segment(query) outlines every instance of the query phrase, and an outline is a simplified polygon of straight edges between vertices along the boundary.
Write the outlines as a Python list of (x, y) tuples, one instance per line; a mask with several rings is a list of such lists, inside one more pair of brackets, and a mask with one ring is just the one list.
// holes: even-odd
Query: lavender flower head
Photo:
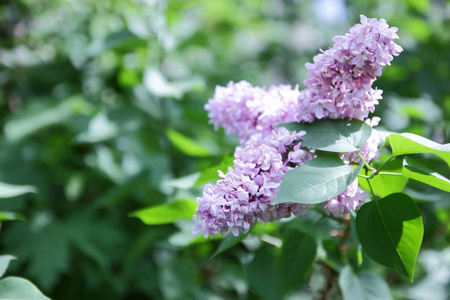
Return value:
[(261, 134), (253, 135), (244, 147), (238, 147), (235, 152), (234, 169), (230, 167), (226, 174), (218, 173), (222, 179), (217, 181), (216, 185), (207, 184), (204, 189), (202, 197), (197, 198), (198, 208), (193, 218), (196, 223), (192, 233), (202, 232), (205, 237), (213, 236), (219, 233), (225, 235), (229, 229), (236, 237), (240, 232), (247, 233), (252, 225), (259, 221), (264, 223), (289, 217), (293, 214), (298, 215), (305, 214), (309, 205), (294, 203), (272, 204), (278, 193), (284, 174), (294, 168), (313, 158), (313, 154), (308, 152), (301, 148), (301, 138), (306, 132), (290, 132), (284, 128), (280, 128), (265, 136)]
[(307, 63), (306, 67), (309, 71), (309, 76), (303, 83), (308, 87), (301, 92), (299, 109), (302, 113), (299, 122), (312, 122), (316, 119), (329, 118), (333, 119), (354, 118), (362, 120), (366, 118), (370, 112), (374, 111), (375, 106), (381, 98), (382, 91), (372, 87), (372, 83), (382, 74), (382, 69), (392, 61), (393, 57), (399, 54), (403, 49), (392, 40), (398, 39), (397, 27), (389, 27), (384, 19), (369, 19), (361, 14), (361, 24), (357, 24), (351, 28), (349, 32), (342, 36), (335, 36), (333, 47), (314, 57), (314, 63)]
[(210, 123), (214, 124), (216, 130), (220, 127), (224, 127), (226, 134), (236, 134), (242, 143), (248, 140), (253, 134), (260, 133), (267, 136), (274, 128), (274, 126), (283, 123), (294, 122), (298, 117), (298, 98), (300, 94), (297, 87), (293, 88), (283, 85), (271, 87), (267, 90), (258, 87), (254, 87), (249, 83), (245, 81), (241, 81), (237, 83), (231, 82), (225, 87), (217, 86), (215, 92), (214, 97), (205, 105), (205, 109), (209, 112)]

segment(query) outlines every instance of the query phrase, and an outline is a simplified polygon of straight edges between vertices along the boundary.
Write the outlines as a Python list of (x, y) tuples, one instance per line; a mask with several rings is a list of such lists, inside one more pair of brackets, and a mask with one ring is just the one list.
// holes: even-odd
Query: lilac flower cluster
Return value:
[(231, 82), (225, 87), (216, 86), (214, 97), (205, 105), (205, 109), (209, 111), (208, 116), (217, 130), (220, 126), (224, 128), (227, 134), (235, 134), (239, 136), (241, 142), (245, 142), (253, 135), (257, 133), (270, 134), (275, 125), (296, 121), (299, 115), (298, 104), (298, 99), (300, 94), (298, 87), (292, 88), (286, 85), (272, 86), (267, 90), (259, 87), (254, 87), (249, 83), (245, 81), (241, 81), (237, 83)]
[(382, 73), (382, 69), (392, 61), (393, 57), (398, 55), (403, 49), (392, 40), (398, 39), (397, 27), (389, 27), (384, 19), (370, 19), (361, 15), (361, 24), (354, 25), (346, 35), (333, 37), (334, 43), (333, 47), (314, 57), (314, 63), (307, 63), (306, 67), (309, 71), (309, 76), (303, 83), (308, 87), (301, 93), (299, 101), (302, 114), (298, 121), (305, 122), (311, 122), (316, 119), (329, 118), (333, 119), (354, 118), (362, 120), (367, 117), (369, 113), (373, 112), (381, 97), (382, 90), (372, 89), (372, 84)]
[[(314, 57), (314, 64), (306, 64), (310, 76), (303, 83), (308, 87), (303, 91), (287, 86), (273, 86), (267, 89), (255, 87), (244, 81), (236, 83), (231, 82), (225, 87), (216, 87), (215, 95), (205, 106), (211, 123), (217, 128), (222, 126), (227, 134), (236, 134), (245, 146), (236, 148), (234, 168), (230, 168), (226, 174), (220, 173), (221, 179), (214, 185), (206, 184), (202, 197), (197, 198), (198, 208), (193, 233), (202, 232), (205, 237), (219, 233), (224, 234), (229, 230), (236, 236), (241, 232), (246, 233), (256, 221), (266, 222), (306, 213), (308, 205), (290, 203), (272, 204), (278, 193), (284, 174), (294, 168), (313, 158), (315, 154), (302, 148), (300, 139), (306, 132), (289, 132), (285, 128), (275, 129), (276, 125), (292, 122), (312, 122), (317, 119), (327, 118), (334, 119), (353, 118), (364, 120), (373, 127), (378, 124), (380, 118), (366, 119), (369, 113), (374, 111), (383, 91), (372, 88), (372, 84), (381, 73), (384, 66), (388, 65), (403, 49), (392, 41), (397, 38), (397, 28), (388, 26), (385, 20), (369, 19), (361, 15), (361, 24), (354, 25), (346, 35), (335, 37), (333, 47)], [(342, 194), (323, 203), (325, 212), (329, 215), (341, 216), (359, 208), (367, 193), (360, 188), (356, 179)], [(368, 162), (379, 158), (377, 148), (380, 138), (374, 129), (373, 134), (358, 152)], [(356, 153), (348, 153), (340, 156), (348, 164), (360, 163), (361, 159)]]
[(224, 235), (229, 230), (236, 236), (241, 232), (246, 233), (256, 221), (267, 222), (288, 217), (292, 214), (299, 215), (305, 214), (309, 205), (294, 203), (272, 204), (278, 193), (284, 174), (294, 168), (313, 158), (313, 154), (301, 148), (301, 138), (306, 132), (290, 132), (284, 128), (279, 128), (266, 136), (259, 134), (254, 135), (246, 142), (244, 147), (238, 147), (235, 152), (234, 169), (230, 167), (226, 174), (218, 173), (222, 179), (215, 185), (207, 184), (204, 189), (202, 197), (197, 198), (198, 207), (197, 214), (194, 219), (197, 223), (193, 230), (193, 234), (202, 232), (205, 237), (220, 233)]

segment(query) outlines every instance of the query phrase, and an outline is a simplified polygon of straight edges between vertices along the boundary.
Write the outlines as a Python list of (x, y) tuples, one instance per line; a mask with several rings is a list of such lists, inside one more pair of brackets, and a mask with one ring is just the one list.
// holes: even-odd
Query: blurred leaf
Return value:
[(283, 283), (288, 291), (295, 290), (305, 279), (312, 270), (313, 263), (316, 257), (317, 248), (317, 244), (314, 238), (298, 230), (290, 230), (283, 239), (283, 243), (280, 254), (279, 254), (277, 266), (278, 266)]
[(188, 91), (192, 90), (203, 85), (202, 81), (198, 79), (193, 79), (181, 80), (169, 82), (159, 70), (151, 67), (146, 70), (144, 74), (143, 82), (148, 91), (154, 95), (158, 97), (171, 97), (179, 99)]
[(279, 194), (274, 202), (275, 204), (291, 202), (296, 203), (302, 203), (311, 204), (320, 203), (331, 199), (342, 193), (356, 178), (362, 167), (362, 163), (354, 170), (343, 162), (340, 158), (334, 155), (321, 155), (290, 171), (285, 174), (282, 183)]
[(210, 156), (211, 154), (208, 149), (189, 138), (185, 136), (173, 129), (169, 129), (165, 132), (168, 138), (174, 146), (185, 154), (189, 156), (197, 157), (201, 157)]
[(317, 120), (313, 123), (292, 123), (280, 125), (291, 131), (306, 131), (306, 134), (302, 138), (301, 144), (304, 146), (323, 151), (343, 153), (357, 151), (367, 140), (370, 137), (372, 130), (371, 126), (364, 122), (356, 119), (349, 120)]
[(277, 271), (277, 267), (274, 254), (269, 251), (270, 246), (265, 245), (256, 251), (253, 260), (248, 267), (248, 276), (251, 288), (263, 299), (270, 300), (284, 299), (285, 291), (283, 283)]
[(72, 97), (55, 104), (54, 102), (46, 101), (38, 101), (27, 107), (11, 118), (5, 125), (5, 134), (8, 139), (12, 141), (17, 141), (22, 139), (27, 136), (47, 127), (61, 123), (66, 122), (72, 114), (74, 106), (77, 102), (82, 101), (80, 97)]
[(31, 282), (25, 279), (18, 277), (8, 277), (0, 280), (0, 300), (48, 300), (51, 298), (48, 298), (41, 293), (38, 288), (34, 286)]
[(444, 160), (450, 167), (450, 144), (440, 144), (420, 136), (414, 134), (408, 133), (404, 133), (400, 134), (391, 134), (389, 137), (389, 141), (394, 156), (409, 154), (428, 153), (435, 154)]
[(136, 211), (129, 214), (130, 217), (136, 217), (142, 220), (146, 225), (152, 225), (169, 224), (181, 219), (191, 219), (194, 214), (197, 207), (198, 206), (196, 202), (189, 200), (175, 200), (177, 201), (166, 204), (158, 205)]
[(207, 183), (215, 181), (221, 178), (218, 174), (219, 170), (225, 173), (228, 171), (228, 168), (233, 166), (234, 158), (235, 157), (231, 155), (227, 155), (222, 158), (220, 164), (214, 166), (201, 171), (200, 177), (197, 180), (194, 185), (194, 187), (201, 186)]
[(25, 220), (25, 216), (23, 214), (12, 212), (0, 211), (0, 221), (5, 221), (20, 220), (24, 221)]
[(14, 197), (28, 193), (36, 193), (36, 188), (32, 186), (23, 186), (13, 185), (5, 183), (0, 182), (0, 198), (9, 198)]
[(403, 162), (403, 169), (402, 174), (407, 177), (424, 183), (448, 192), (450, 192), (450, 180), (441, 175), (418, 162), (410, 158), (406, 157)]
[(378, 201), (374, 201), (364, 204), (358, 212), (356, 219), (356, 229), (359, 239), (364, 250), (374, 261), (391, 268), (395, 269), (413, 281), (415, 264), (416, 260), (422, 241), (424, 231), (422, 218), (419, 209), (413, 200), (405, 194), (397, 193), (388, 196)]
[(220, 242), (219, 246), (210, 258), (210, 260), (222, 253), (233, 247), (241, 242), (247, 235), (241, 234), (240, 235), (236, 237), (230, 232), (228, 232), (225, 238)]
[(119, 130), (116, 124), (110, 120), (105, 112), (100, 112), (92, 118), (89, 123), (87, 130), (79, 135), (76, 139), (78, 142), (82, 142), (93, 143), (106, 140), (115, 137), (118, 133)]
[[(373, 191), (377, 196), (384, 197), (390, 194), (402, 192), (408, 182), (408, 178), (403, 176), (379, 174), (374, 177), (375, 178), (369, 179), (372, 187)], [(402, 170), (402, 160), (390, 160), (383, 168), (383, 172), (385, 172), (401, 174)], [(359, 184), (365, 191), (370, 191), (370, 189), (366, 178), (358, 177)], [(360, 174), (365, 175), (364, 169)]]
[(133, 49), (139, 47), (144, 46), (148, 43), (146, 41), (141, 39), (128, 30), (123, 30), (111, 33), (101, 40), (95, 40), (92, 44), (88, 46), (87, 53), (90, 56), (97, 56), (109, 50), (124, 50)]
[(4, 274), (8, 267), (11, 260), (15, 260), (16, 258), (15, 256), (9, 255), (1, 255), (0, 258), (0, 278), (3, 277)]
[(370, 272), (363, 272), (358, 274), (354, 274), (350, 266), (346, 266), (341, 272), (339, 278), (339, 286), (343, 294), (344, 300), (377, 300), (381, 299), (386, 300), (391, 300), (392, 298), (389, 288), (387, 284), (384, 280), (374, 273)]

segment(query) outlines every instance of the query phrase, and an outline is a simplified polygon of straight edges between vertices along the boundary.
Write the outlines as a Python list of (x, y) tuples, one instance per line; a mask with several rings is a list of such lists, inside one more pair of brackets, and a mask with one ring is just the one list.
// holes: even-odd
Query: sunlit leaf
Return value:
[(340, 158), (334, 155), (323, 155), (317, 157), (294, 169), (285, 174), (282, 183), (279, 194), (274, 202), (275, 204), (288, 202), (312, 204), (319, 203), (332, 199), (342, 193), (356, 178), (362, 167), (362, 163), (354, 170), (343, 162)]
[(145, 224), (150, 225), (169, 224), (181, 219), (192, 219), (192, 215), (193, 216), (198, 205), (194, 201), (188, 200), (179, 200), (166, 204), (158, 205), (136, 211), (129, 214), (129, 216), (134, 217), (141, 219)]
[(23, 214), (12, 212), (0, 211), (0, 221), (6, 221), (21, 220), (25, 220), (25, 216)]
[(395, 269), (407, 277), (412, 281), (413, 279), (416, 259), (421, 245), (424, 231), (422, 217), (420, 211), (415, 203), (408, 195), (397, 193), (388, 196), (378, 201), (374, 201), (364, 204), (358, 212), (356, 219), (356, 229), (359, 239), (364, 250), (374, 261), (391, 268)]
[(402, 174), (407, 177), (424, 183), (448, 192), (450, 192), (450, 180), (447, 178), (432, 170), (418, 162), (410, 158), (406, 157), (403, 162), (403, 169)]
[(36, 192), (36, 188), (32, 186), (27, 185), (23, 186), (13, 185), (5, 183), (0, 182), (0, 198), (9, 198), (21, 195), (28, 193), (34, 193)]
[(408, 133), (404, 133), (400, 134), (391, 134), (389, 137), (389, 141), (394, 156), (409, 154), (428, 153), (435, 154), (444, 160), (450, 167), (450, 144), (440, 144), (420, 136), (414, 134)]
[(3, 276), (8, 267), (11, 260), (15, 260), (16, 258), (15, 256), (9, 255), (0, 255), (0, 278)]
[(219, 175), (218, 174), (218, 170), (219, 170), (225, 173), (228, 171), (228, 167), (233, 166), (234, 156), (230, 155), (226, 155), (219, 164), (209, 168), (202, 171), (201, 172), (200, 176), (197, 180), (194, 185), (194, 187), (203, 185), (210, 182), (220, 179)]
[(364, 122), (356, 119), (349, 120), (317, 120), (312, 123), (292, 123), (280, 125), (287, 128), (289, 130), (294, 130), (298, 132), (303, 130), (307, 132), (302, 139), (302, 145), (311, 148), (331, 152), (338, 152), (343, 153), (356, 151), (367, 141), (371, 134), (372, 130), (371, 126)]
[(0, 280), (0, 300), (47, 300), (51, 299), (43, 295), (36, 286), (35, 286), (29, 281), (25, 279), (18, 277), (8, 277)]
[(173, 129), (168, 129), (166, 132), (167, 137), (172, 143), (175, 147), (184, 153), (189, 156), (198, 157), (203, 157), (211, 155), (210, 150), (205, 147), (201, 145), (189, 138), (184, 135)]

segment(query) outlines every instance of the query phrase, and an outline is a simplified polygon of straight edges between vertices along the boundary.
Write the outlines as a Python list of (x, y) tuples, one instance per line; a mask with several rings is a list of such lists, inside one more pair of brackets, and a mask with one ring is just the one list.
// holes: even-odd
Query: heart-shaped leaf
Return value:
[(374, 201), (364, 204), (358, 212), (356, 219), (356, 229), (359, 240), (365, 252), (375, 261), (386, 266), (397, 270), (402, 274), (413, 280), (415, 264), (422, 240), (424, 231), (422, 217), (418, 208), (414, 201), (408, 195), (397, 193), (388, 196), (378, 201)]

